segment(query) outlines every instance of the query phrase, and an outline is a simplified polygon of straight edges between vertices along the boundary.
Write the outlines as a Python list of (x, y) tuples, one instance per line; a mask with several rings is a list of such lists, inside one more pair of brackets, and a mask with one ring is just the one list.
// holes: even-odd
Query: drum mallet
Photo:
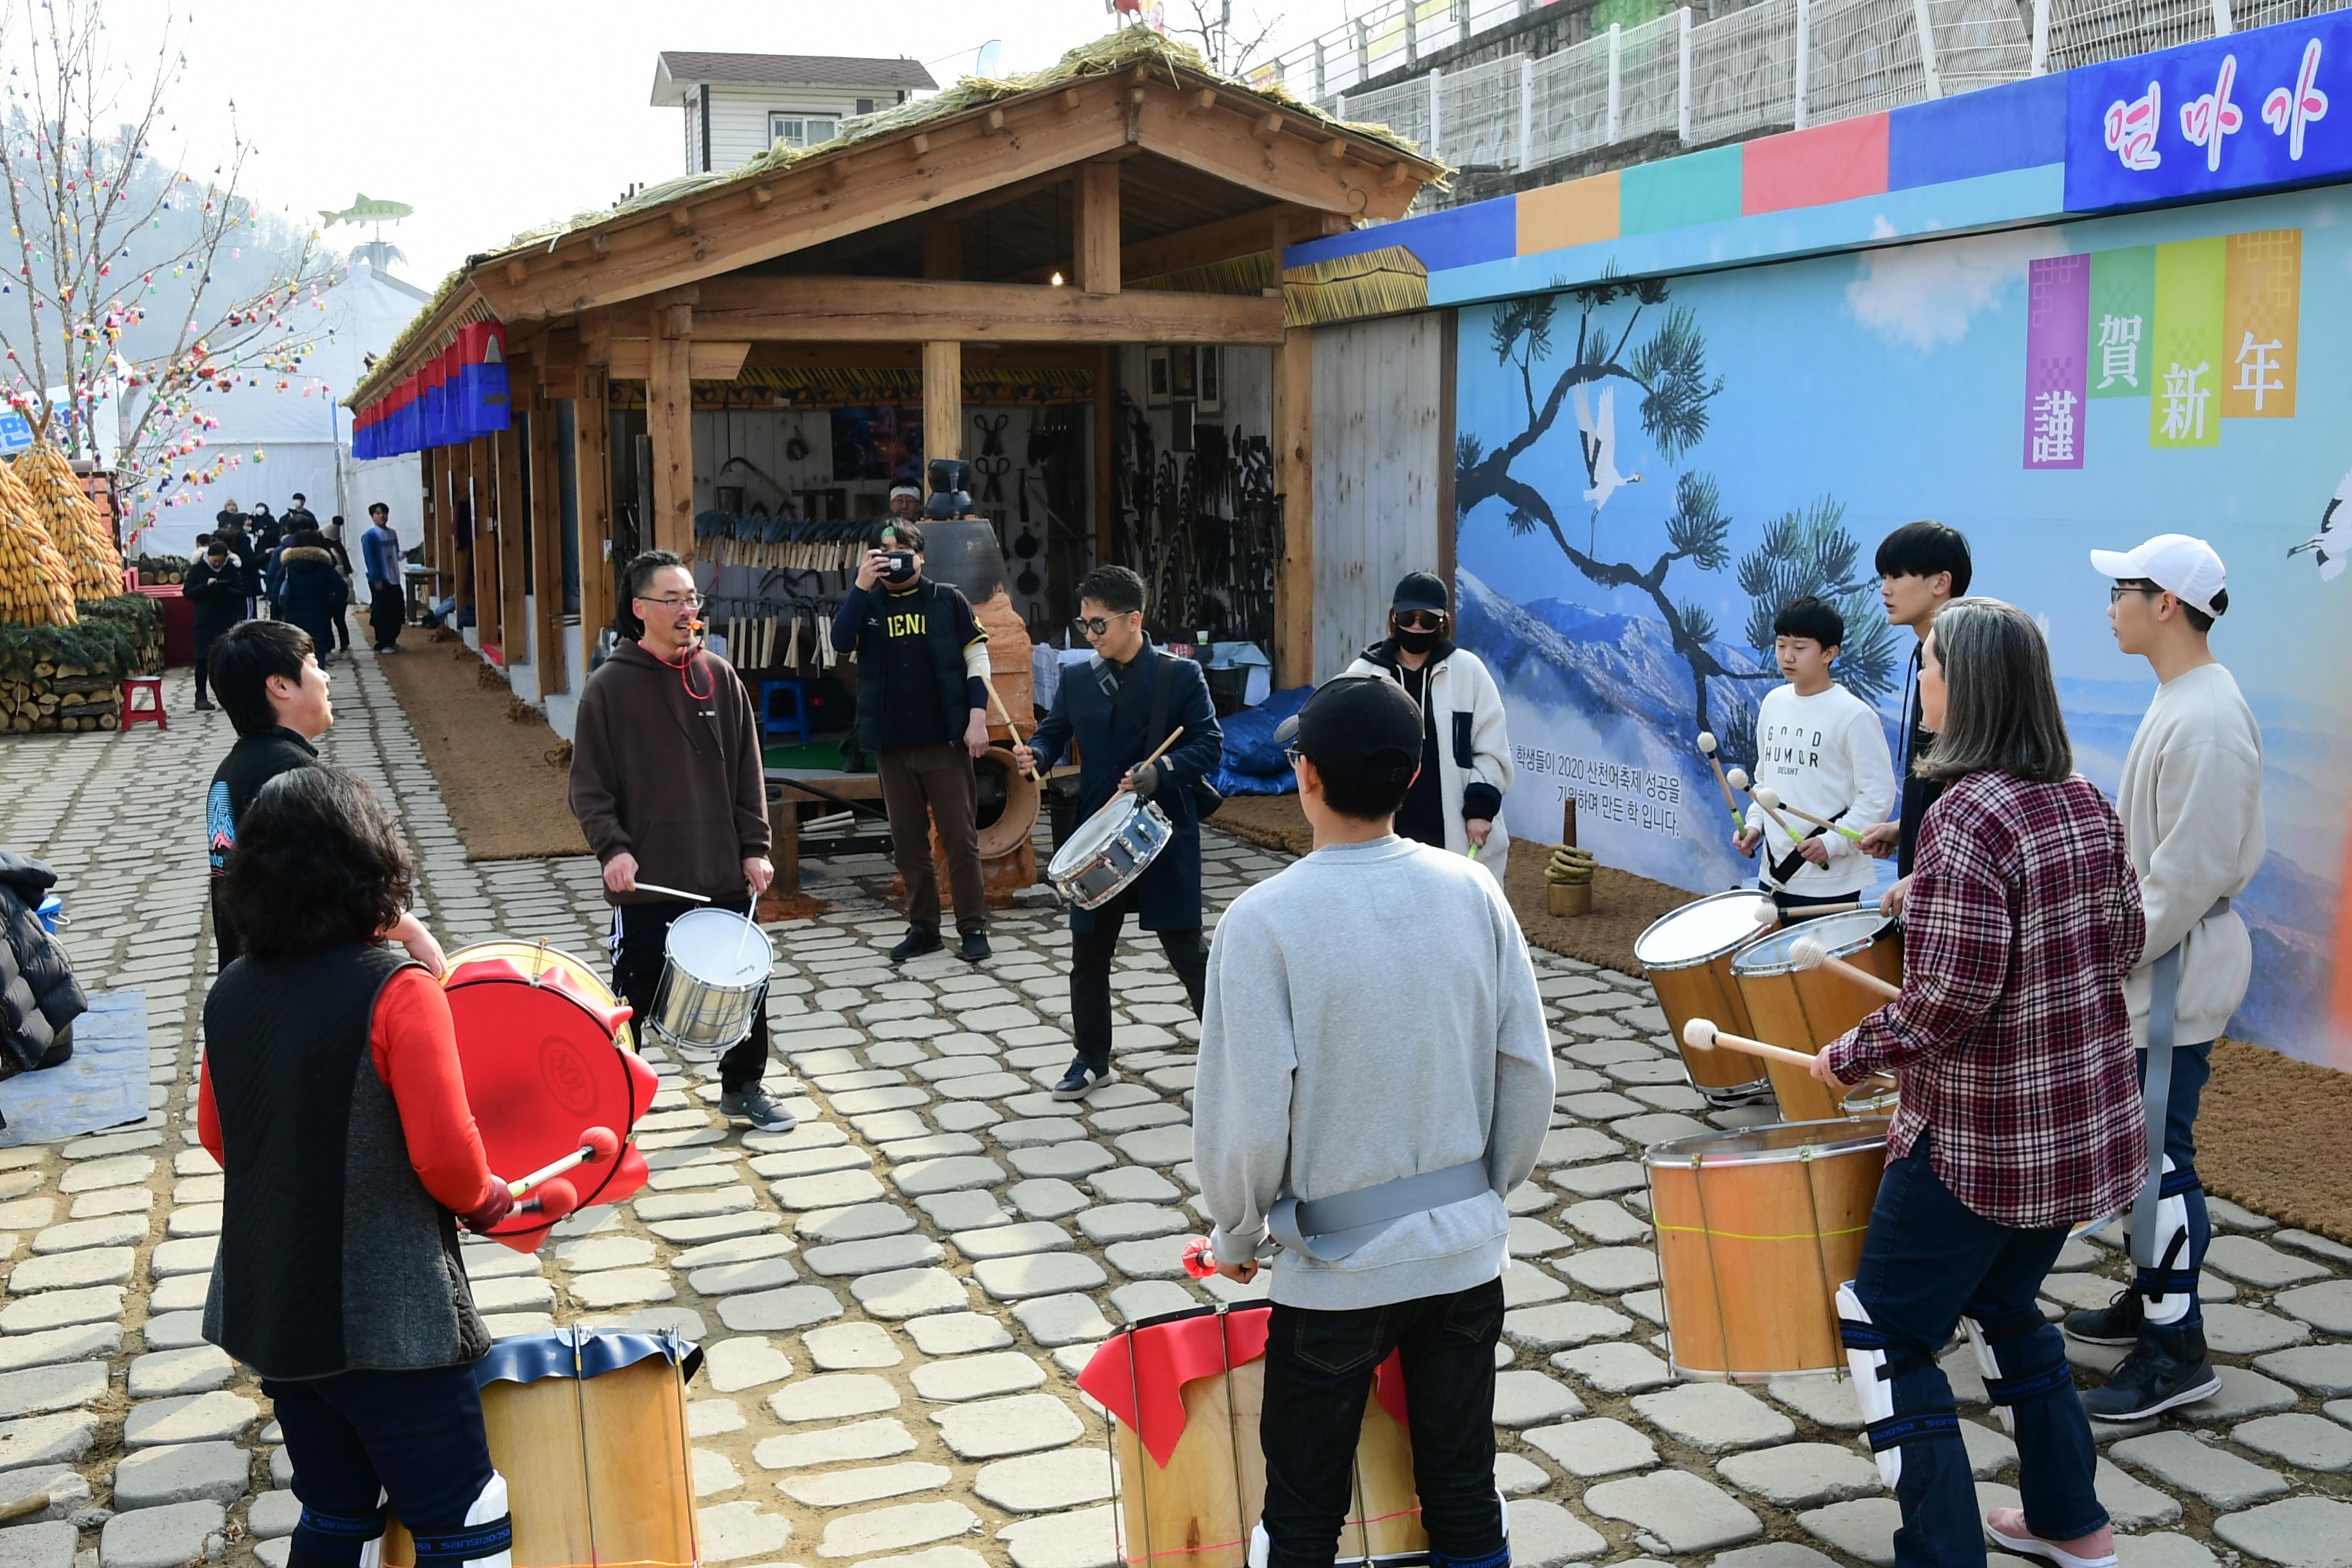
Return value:
[(592, 1126), (582, 1131), (578, 1147), (561, 1158), (526, 1175), (508, 1183), (509, 1194), (519, 1199), (535, 1187), (583, 1163), (599, 1163), (615, 1157), (622, 1142), (608, 1127)]
[(1759, 926), (1769, 926), (1778, 923), (1800, 924), (1812, 919), (1854, 912), (1864, 907), (1860, 902), (1843, 902), (1813, 906), (1810, 905), (1795, 907), (1783, 913), (1769, 901), (1758, 908), (1755, 917)]
[(1727, 807), (1732, 817), (1736, 832), (1745, 831), (1746, 824), (1732, 795), (1732, 787), (1717, 755), (1717, 742), (1713, 732), (1702, 731), (1696, 738), (1697, 747), (1706, 757), (1717, 779)]
[(1779, 797), (1777, 792), (1768, 786), (1757, 787), (1743, 771), (1734, 770), (1731, 776), (1736, 787), (1748, 793), (1765, 812), (1768, 817), (1793, 841), (1801, 838), (1778, 812)]
[(1781, 1061), (1810, 1069), (1815, 1058), (1809, 1054), (1722, 1031), (1712, 1020), (1694, 1017), (1684, 1026), (1682, 1042), (1693, 1050), (1704, 1052), (1721, 1047), (1768, 1059)]
[(1901, 994), (1900, 987), (1839, 957), (1831, 955), (1817, 938), (1804, 935), (1792, 942), (1790, 950), (1790, 959), (1800, 970), (1829, 969), (1869, 993), (1887, 1001), (1897, 1000)]
[(1826, 830), (1835, 832), (1857, 843), (1862, 841), (1863, 836), (1861, 832), (1833, 822), (1782, 800), (1768, 786), (1756, 794), (1760, 802), (1767, 795), (1770, 796), (1769, 806), (1777, 806), (1801, 819)]
[(634, 881), (631, 890), (646, 892), (701, 904), (708, 904), (712, 901), (709, 897), (641, 880)]
[(549, 1223), (561, 1220), (574, 1212), (578, 1205), (577, 1193), (572, 1184), (562, 1176), (548, 1177), (530, 1195), (516, 1205), (514, 1213), (537, 1215)]

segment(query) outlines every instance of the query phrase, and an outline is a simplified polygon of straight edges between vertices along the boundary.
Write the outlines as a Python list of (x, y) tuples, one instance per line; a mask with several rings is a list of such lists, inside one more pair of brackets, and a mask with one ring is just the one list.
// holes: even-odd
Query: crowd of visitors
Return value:
[[(289, 623), (308, 633), (322, 665), (352, 650), (349, 614), (356, 597), (354, 561), (343, 516), (334, 515), (322, 526), (299, 491), (281, 515), (261, 502), (247, 512), (233, 497), (216, 515), (215, 529), (196, 539), (199, 552), (181, 587), (193, 605), (196, 710), (213, 710), (207, 654), (215, 641), (241, 622), (263, 617)], [(369, 525), (358, 541), (373, 652), (395, 654), (405, 615), (401, 578), (402, 545), (384, 502), (369, 507)]]

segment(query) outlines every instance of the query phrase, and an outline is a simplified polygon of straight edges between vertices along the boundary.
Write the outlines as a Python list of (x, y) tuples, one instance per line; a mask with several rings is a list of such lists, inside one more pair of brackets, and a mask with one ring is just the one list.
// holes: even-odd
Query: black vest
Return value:
[[(926, 633), (930, 664), (949, 743), (960, 742), (964, 732), (963, 716), (970, 714), (962, 645), (956, 639), (960, 617), (952, 613), (961, 592), (950, 585), (925, 578), (920, 594), (899, 597), (919, 599), (926, 615)], [(857, 730), (860, 746), (870, 754), (882, 749), (881, 712), (887, 697), (882, 674), (886, 663), (884, 617), (890, 610), (891, 597), (886, 585), (878, 584), (866, 595), (866, 616), (858, 635)]]
[(226, 1177), (222, 1233), (205, 1310), (204, 1336), (267, 1377), (310, 1380), (357, 1370), (396, 1371), (470, 1363), (489, 1346), (463, 1271), (454, 1218), (428, 1194), (411, 1165), (396, 1104), (374, 1068), (370, 1041), (373, 1007), (384, 984), (410, 961), (377, 946), (353, 942), (302, 958), (261, 963), (243, 957), (222, 973), (205, 1002), (206, 1063), (221, 1131)]

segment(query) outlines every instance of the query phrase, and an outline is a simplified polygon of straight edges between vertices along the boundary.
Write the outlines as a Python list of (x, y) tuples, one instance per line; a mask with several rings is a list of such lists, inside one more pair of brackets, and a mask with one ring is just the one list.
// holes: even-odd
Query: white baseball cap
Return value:
[(2226, 569), (2221, 557), (2206, 541), (2184, 534), (2168, 533), (2153, 537), (2128, 552), (2092, 550), (2090, 559), (2095, 571), (2118, 581), (2143, 580), (2153, 583), (2206, 615), (2219, 616), (2226, 607)]

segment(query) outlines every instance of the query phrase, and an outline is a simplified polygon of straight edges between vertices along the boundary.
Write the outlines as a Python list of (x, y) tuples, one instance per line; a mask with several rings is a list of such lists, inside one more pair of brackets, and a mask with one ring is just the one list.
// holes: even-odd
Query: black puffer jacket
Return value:
[(328, 549), (313, 545), (289, 545), (280, 553), (280, 579), (276, 601), (278, 616), (308, 632), (321, 654), (332, 649), (331, 625), (336, 615), (348, 602), (349, 588)]
[(0, 1065), (0, 1076), (35, 1068), (71, 1022), (88, 1009), (87, 998), (75, 978), (63, 949), (37, 921), (37, 909), (58, 878), (38, 860), (0, 850), (0, 1048), (8, 1059)]

